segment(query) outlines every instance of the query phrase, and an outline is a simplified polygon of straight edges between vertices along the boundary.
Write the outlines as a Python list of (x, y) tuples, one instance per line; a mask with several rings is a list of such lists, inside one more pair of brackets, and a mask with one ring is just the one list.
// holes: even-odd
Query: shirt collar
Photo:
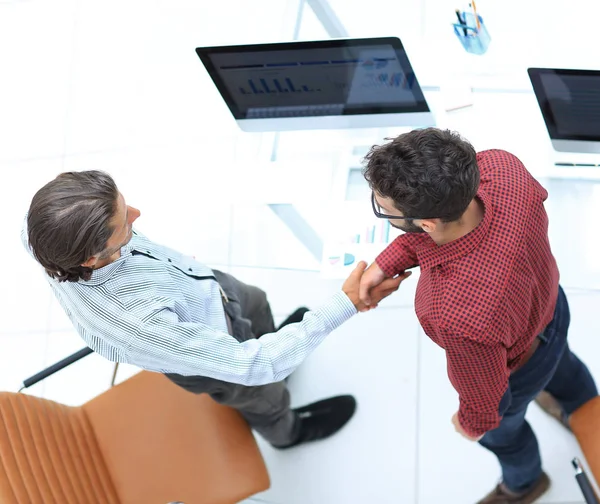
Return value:
[(443, 245), (437, 245), (432, 239), (426, 240), (423, 244), (418, 247), (417, 253), (419, 260), (420, 267), (423, 269), (432, 268), (439, 265), (453, 262), (469, 254), (482, 240), (488, 234), (493, 215), (493, 208), (491, 199), (485, 191), (479, 189), (477, 193), (477, 198), (481, 200), (484, 206), (484, 215), (482, 220), (475, 229), (458, 239)]
[(103, 267), (93, 271), (90, 280), (85, 281), (79, 278), (78, 283), (90, 286), (95, 286), (103, 284), (110, 279), (113, 275), (124, 263), (131, 254), (134, 248), (130, 243), (122, 247), (121, 248), (121, 255), (118, 259)]

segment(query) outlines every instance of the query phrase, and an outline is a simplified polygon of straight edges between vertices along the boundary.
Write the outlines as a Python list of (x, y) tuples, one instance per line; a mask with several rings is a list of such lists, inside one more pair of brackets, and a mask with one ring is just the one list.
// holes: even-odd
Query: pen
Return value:
[[(464, 26), (466, 24), (461, 15), (459, 9), (456, 9), (456, 15), (460, 24)], [(465, 28), (463, 28), (463, 32), (465, 37), (467, 36), (467, 29)]]
[(477, 28), (478, 32), (480, 28), (480, 24), (478, 14), (477, 16), (475, 1), (473, 0), (471, 2), (471, 4), (476, 23)]

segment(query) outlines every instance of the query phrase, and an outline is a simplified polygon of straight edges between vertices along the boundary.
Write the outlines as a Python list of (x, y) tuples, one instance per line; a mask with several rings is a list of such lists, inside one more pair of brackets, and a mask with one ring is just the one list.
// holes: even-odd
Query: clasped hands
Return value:
[(402, 282), (411, 275), (411, 272), (405, 272), (393, 278), (387, 277), (375, 262), (367, 268), (367, 264), (361, 260), (344, 283), (342, 289), (353, 303), (358, 311), (363, 312), (368, 311), (377, 307), (379, 302), (397, 290)]

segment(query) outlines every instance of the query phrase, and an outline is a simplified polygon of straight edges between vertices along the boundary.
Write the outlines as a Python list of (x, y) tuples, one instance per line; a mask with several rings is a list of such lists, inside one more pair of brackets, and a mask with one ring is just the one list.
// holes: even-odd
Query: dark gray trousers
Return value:
[[(290, 397), (285, 381), (261, 386), (250, 387), (201, 376), (184, 376), (176, 374), (165, 374), (170, 380), (187, 390), (196, 394), (207, 393), (217, 402), (238, 410), (252, 428), (273, 445), (282, 446), (292, 443), (298, 436), (299, 425), (296, 414), (290, 409)], [(275, 332), (273, 316), (265, 293), (259, 288), (245, 284), (228, 274), (214, 270), (215, 276), (229, 300), (224, 305), (225, 310), (231, 321), (232, 327), (232, 336), (241, 341), (259, 337), (267, 333)]]

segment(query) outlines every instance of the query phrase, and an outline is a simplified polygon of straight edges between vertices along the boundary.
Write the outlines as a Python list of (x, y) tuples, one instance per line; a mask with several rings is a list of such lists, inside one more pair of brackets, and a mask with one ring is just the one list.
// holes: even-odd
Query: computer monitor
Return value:
[(529, 68), (528, 73), (554, 149), (563, 152), (590, 153), (595, 154), (600, 153), (600, 70), (585, 70)]
[(328, 129), (409, 126), (434, 126), (434, 119), (402, 44), (398, 38), (339, 39), (317, 41), (195, 48), (197, 53), (229, 109), (242, 130), (256, 132), (314, 129)]

